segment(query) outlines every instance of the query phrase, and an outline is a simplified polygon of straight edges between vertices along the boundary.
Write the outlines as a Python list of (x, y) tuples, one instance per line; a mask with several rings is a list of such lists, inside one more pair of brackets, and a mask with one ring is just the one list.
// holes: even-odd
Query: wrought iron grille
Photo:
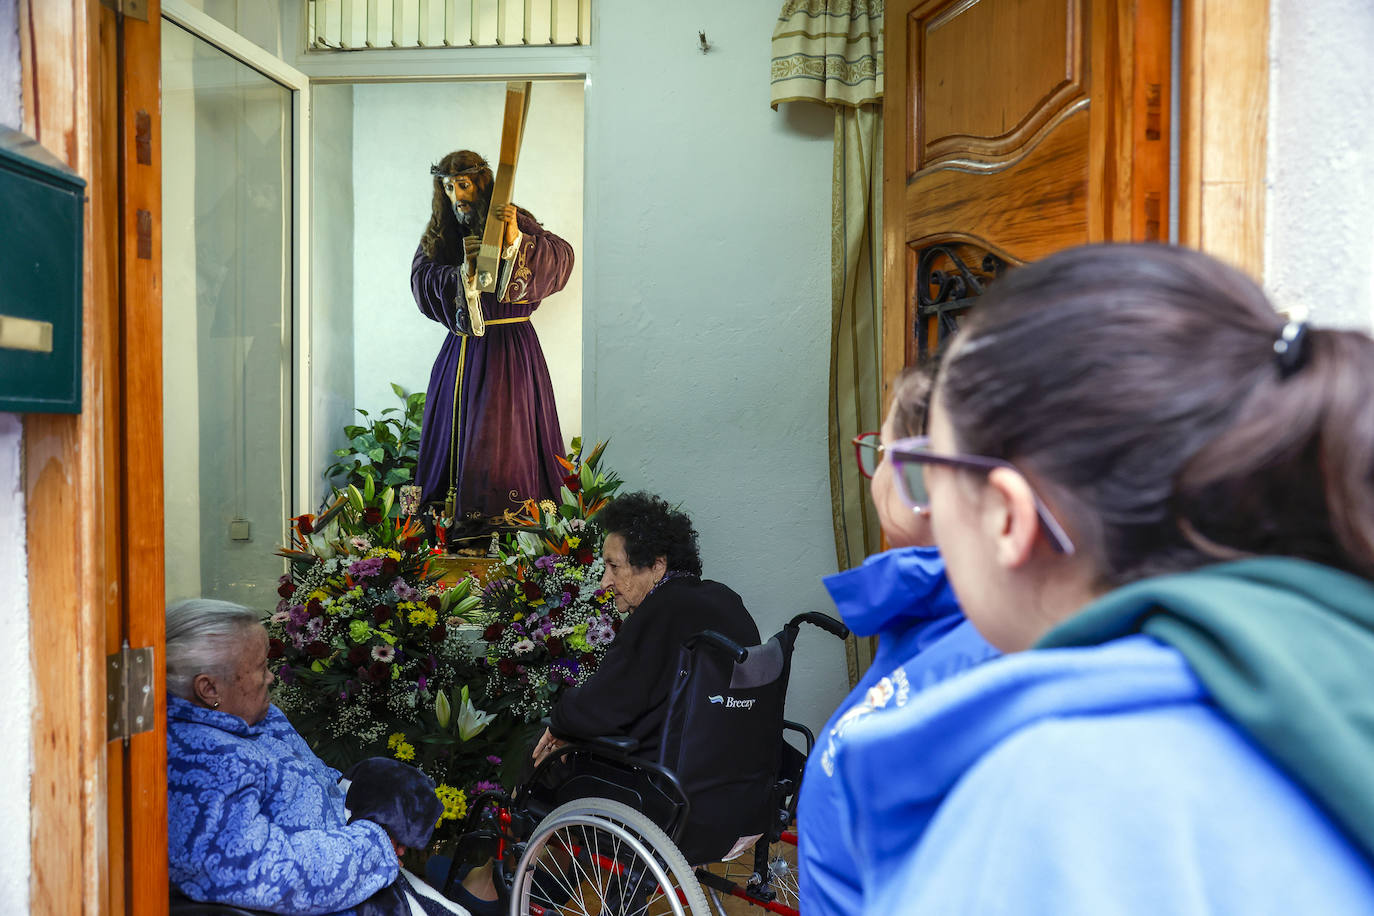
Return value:
[(990, 253), (984, 253), (979, 261), (971, 246), (936, 245), (920, 250), (917, 261), (915, 291), (916, 304), (913, 331), (917, 344), (917, 354), (930, 351), (932, 324), (935, 330), (935, 342), (944, 343), (957, 331), (959, 318), (975, 305), (989, 283), (1001, 276), (1007, 265), (1002, 259)]
[(306, 0), (309, 46), (311, 51), (366, 51), (371, 49), (551, 46), (581, 46), (590, 42), (592, 0)]

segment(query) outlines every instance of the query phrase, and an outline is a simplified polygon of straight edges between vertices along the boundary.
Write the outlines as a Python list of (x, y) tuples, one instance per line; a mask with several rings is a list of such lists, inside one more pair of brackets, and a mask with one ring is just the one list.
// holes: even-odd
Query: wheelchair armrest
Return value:
[(745, 661), (749, 655), (748, 650), (741, 646), (733, 640), (714, 630), (707, 630), (689, 637), (683, 644), (685, 649), (691, 649), (699, 642), (704, 642), (719, 651), (723, 651), (732, 657), (737, 664)]
[(604, 751), (619, 756), (629, 756), (638, 748), (639, 740), (628, 736), (599, 736), (590, 738), (579, 738), (574, 743), (598, 750)]

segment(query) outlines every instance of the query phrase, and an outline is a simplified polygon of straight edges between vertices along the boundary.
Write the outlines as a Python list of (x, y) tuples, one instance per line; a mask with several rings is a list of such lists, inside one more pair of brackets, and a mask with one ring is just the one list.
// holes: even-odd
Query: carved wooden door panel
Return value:
[(886, 61), (884, 179), (884, 375), (887, 380), (950, 332), (958, 316), (1005, 265), (1017, 265), (1079, 243), (1109, 240), (1152, 240), (1168, 238), (1170, 0), (889, 0), (885, 20)]

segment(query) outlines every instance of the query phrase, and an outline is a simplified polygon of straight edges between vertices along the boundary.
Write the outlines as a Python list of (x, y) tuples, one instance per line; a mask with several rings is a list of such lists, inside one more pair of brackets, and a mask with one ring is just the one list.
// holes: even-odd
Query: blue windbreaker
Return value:
[(1181, 655), (1148, 635), (1132, 635), (1093, 647), (1037, 650), (999, 660), (859, 720), (845, 734), (835, 760), (841, 810), (831, 830), (855, 851), (863, 897), (853, 913), (1008, 914), (1248, 914), (1340, 913), (1344, 916), (1374, 915), (1374, 874), (1367, 859), (1294, 782), (1277, 769), (1218, 709)]
[(861, 902), (856, 853), (834, 830), (843, 796), (832, 764), (845, 731), (856, 721), (900, 694), (904, 703), (909, 694), (998, 655), (964, 617), (948, 583), (943, 560), (933, 546), (893, 549), (870, 557), (862, 566), (827, 577), (823, 581), (845, 623), (858, 636), (878, 635), (880, 641), (872, 665), (826, 723), (806, 767), (798, 804), (798, 854), (801, 907), (806, 916), (855, 913)]

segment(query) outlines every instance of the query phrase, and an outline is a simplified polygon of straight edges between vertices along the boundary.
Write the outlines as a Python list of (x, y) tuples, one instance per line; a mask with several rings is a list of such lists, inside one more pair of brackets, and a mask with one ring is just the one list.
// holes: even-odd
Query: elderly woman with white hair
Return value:
[(169, 866), (172, 887), (191, 899), (283, 914), (462, 913), (430, 889), (401, 871), (398, 857), (408, 847), (426, 844), (441, 808), (428, 778), (413, 768), (381, 758), (363, 762), (349, 774), (355, 779), (347, 801), (353, 809), (351, 821), (337, 772), (322, 762), (267, 697), (273, 678), (267, 663), (268, 637), (257, 612), (228, 602), (194, 598), (169, 607), (166, 622)]

